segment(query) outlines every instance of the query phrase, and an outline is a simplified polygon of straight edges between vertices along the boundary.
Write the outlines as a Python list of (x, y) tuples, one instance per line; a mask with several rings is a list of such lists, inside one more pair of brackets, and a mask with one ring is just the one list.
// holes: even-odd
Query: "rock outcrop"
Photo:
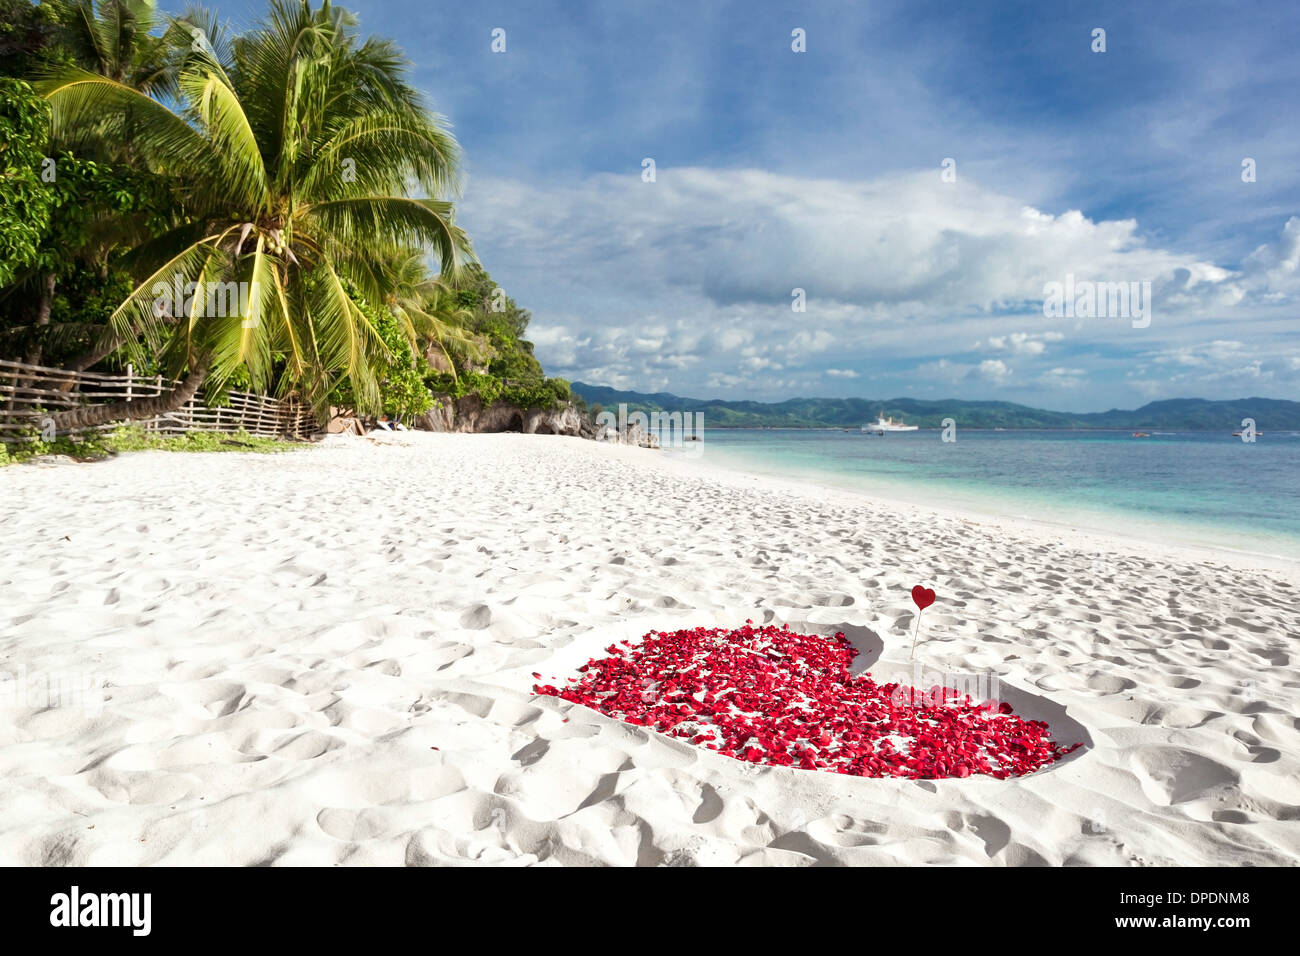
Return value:
[(576, 407), (568, 405), (553, 409), (525, 409), (515, 405), (501, 403), (486, 405), (478, 395), (470, 395), (457, 399), (445, 395), (437, 397), (438, 405), (418, 420), (417, 427), (425, 430), (443, 432), (518, 432), (528, 434), (552, 434), (587, 437), (595, 437), (594, 429)]
[(632, 445), (639, 447), (656, 449), (660, 448), (658, 436), (647, 431), (638, 423), (629, 424), (621, 435), (615, 428), (604, 428), (608, 435), (604, 440), (617, 442)]
[(457, 399), (443, 395), (436, 397), (437, 405), (415, 422), (415, 428), (438, 432), (483, 433), (516, 432), (527, 434), (555, 434), (657, 449), (660, 445), (657, 436), (647, 431), (637, 422), (629, 423), (621, 434), (617, 428), (592, 422), (572, 404), (552, 409), (525, 409), (515, 405), (501, 403), (486, 405), (478, 395), (470, 395)]

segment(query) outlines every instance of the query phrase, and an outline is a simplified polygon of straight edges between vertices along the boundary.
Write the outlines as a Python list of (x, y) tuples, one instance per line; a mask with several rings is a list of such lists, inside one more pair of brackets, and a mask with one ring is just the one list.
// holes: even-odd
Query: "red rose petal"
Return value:
[(848, 672), (856, 651), (841, 633), (830, 639), (749, 623), (735, 630), (698, 628), (673, 632), (651, 632), (638, 644), (609, 645), (606, 658), (586, 662), (564, 688), (534, 686), (534, 693), (560, 697), (636, 725), (649, 727), (744, 762), (877, 777), (930, 778), (988, 775), (1000, 779), (1032, 772), (1075, 750), (1079, 743), (1063, 748), (1051, 740), (1047, 724), (1015, 717), (1008, 702), (979, 702), (939, 686), (925, 692), (892, 684), (878, 685), (866, 674), (854, 677)]

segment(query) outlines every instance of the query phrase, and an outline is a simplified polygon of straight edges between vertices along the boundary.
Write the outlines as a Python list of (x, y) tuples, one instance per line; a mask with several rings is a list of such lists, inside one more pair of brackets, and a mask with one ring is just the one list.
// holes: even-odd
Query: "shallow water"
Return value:
[(705, 429), (703, 442), (667, 449), (668, 454), (697, 455), (707, 463), (760, 474), (808, 480), (907, 501), (1000, 516), (1014, 516), (1179, 543), (1219, 547), (1300, 559), (1300, 432), (1265, 434), (1248, 444), (1226, 432), (1153, 433), (1149, 439), (1134, 439), (1128, 431), (958, 431), (956, 441), (944, 442), (939, 429), (874, 436), (836, 430), (778, 429)]

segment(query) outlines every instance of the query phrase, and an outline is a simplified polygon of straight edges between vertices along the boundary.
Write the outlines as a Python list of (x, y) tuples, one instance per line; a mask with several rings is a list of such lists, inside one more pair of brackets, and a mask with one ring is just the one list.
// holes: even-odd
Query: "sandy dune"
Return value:
[[(0, 686), (0, 805), (0, 862), (14, 864), (734, 864), (1294, 864), (1300, 861), (1300, 574), (1287, 567), (1253, 568), (1251, 559), (1155, 548), (1050, 529), (996, 524), (710, 470), (663, 454), (552, 437), (408, 434), (386, 444), (343, 438), (288, 456), (133, 454), (100, 465), (38, 464), (0, 470), (0, 670), (22, 678)], [(1084, 735), (1089, 745), (1032, 777), (909, 782), (750, 766), (531, 692), (533, 670), (561, 678), (613, 638), (666, 628), (775, 620), (855, 638), (875, 675), (908, 679), (914, 583), (935, 587), (917, 656), (924, 673), (995, 674), (1019, 712), (1047, 714), (1063, 743)], [(104, 687), (48, 708), (31, 688), (79, 680)]]

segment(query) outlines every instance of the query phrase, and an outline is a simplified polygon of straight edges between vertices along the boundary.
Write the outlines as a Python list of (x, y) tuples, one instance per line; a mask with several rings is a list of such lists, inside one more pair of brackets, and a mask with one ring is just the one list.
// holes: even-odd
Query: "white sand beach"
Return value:
[[(1, 471), (0, 670), (12, 676), (0, 698), (0, 863), (40, 865), (627, 864), (1292, 865), (1300, 862), (1300, 572), (1286, 565), (942, 513), (712, 469), (652, 451), (549, 436), (405, 434), (381, 442), (342, 436), (286, 456), (131, 453), (100, 464), (34, 463)], [(679, 627), (773, 622), (853, 638), (873, 675), (908, 677), (914, 609), (908, 591), (921, 582), (939, 595), (924, 616), (916, 662), (930, 672), (993, 673), (1019, 713), (1046, 714), (1058, 741), (1087, 743), (1063, 761), (1024, 778), (908, 781), (749, 765), (531, 691), (534, 671), (561, 679), (614, 638)], [(38, 700), (40, 686), (88, 686), (79, 699)]]

